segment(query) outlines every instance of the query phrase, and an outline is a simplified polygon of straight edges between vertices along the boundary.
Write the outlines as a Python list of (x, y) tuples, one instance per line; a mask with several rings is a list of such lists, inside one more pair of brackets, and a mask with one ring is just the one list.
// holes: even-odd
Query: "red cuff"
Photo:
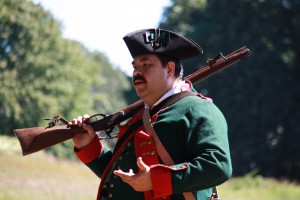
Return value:
[(98, 157), (99, 157), (103, 150), (103, 147), (98, 137), (96, 137), (89, 145), (84, 148), (80, 150), (76, 150), (76, 148), (74, 148), (74, 151), (79, 159), (84, 163), (86, 164), (92, 161)]
[(151, 166), (151, 175), (153, 190), (154, 195), (154, 199), (158, 198), (162, 198), (168, 196), (172, 194), (172, 187), (171, 174), (171, 170), (167, 168), (163, 167), (159, 165), (153, 165), (155, 166)]

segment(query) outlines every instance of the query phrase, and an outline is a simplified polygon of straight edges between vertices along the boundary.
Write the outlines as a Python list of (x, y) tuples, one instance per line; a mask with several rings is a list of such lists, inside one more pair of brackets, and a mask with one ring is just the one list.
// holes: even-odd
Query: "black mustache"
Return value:
[(133, 83), (138, 80), (140, 80), (144, 82), (146, 82), (145, 78), (141, 75), (138, 75), (134, 76), (132, 81)]

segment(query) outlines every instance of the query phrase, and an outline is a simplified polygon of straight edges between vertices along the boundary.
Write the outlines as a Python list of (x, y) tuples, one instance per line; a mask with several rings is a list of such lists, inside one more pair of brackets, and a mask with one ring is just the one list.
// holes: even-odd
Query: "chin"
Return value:
[(135, 89), (137, 96), (141, 97), (142, 99), (142, 96), (146, 95), (146, 91), (144, 89), (136, 87)]
[(144, 102), (147, 96), (146, 93), (140, 92), (137, 91), (136, 93), (138, 97), (140, 97)]

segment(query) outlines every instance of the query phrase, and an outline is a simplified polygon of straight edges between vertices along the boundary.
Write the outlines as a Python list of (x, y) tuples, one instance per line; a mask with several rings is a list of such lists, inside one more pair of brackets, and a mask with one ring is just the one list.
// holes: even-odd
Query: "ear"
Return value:
[(167, 72), (167, 77), (171, 77), (174, 76), (175, 72), (175, 62), (171, 61), (169, 61), (166, 66)]

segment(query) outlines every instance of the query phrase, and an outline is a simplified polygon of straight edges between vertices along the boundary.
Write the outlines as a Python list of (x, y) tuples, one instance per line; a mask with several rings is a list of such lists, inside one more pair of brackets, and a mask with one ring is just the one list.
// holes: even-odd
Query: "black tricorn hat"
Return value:
[(139, 30), (129, 33), (123, 38), (133, 58), (139, 55), (148, 54), (152, 54), (152, 53), (160, 55), (165, 55), (176, 59), (181, 60), (189, 58), (194, 57), (203, 53), (203, 51), (197, 43), (190, 39), (182, 36), (174, 32), (162, 29), (157, 29), (151, 28), (153, 29), (145, 29)]

